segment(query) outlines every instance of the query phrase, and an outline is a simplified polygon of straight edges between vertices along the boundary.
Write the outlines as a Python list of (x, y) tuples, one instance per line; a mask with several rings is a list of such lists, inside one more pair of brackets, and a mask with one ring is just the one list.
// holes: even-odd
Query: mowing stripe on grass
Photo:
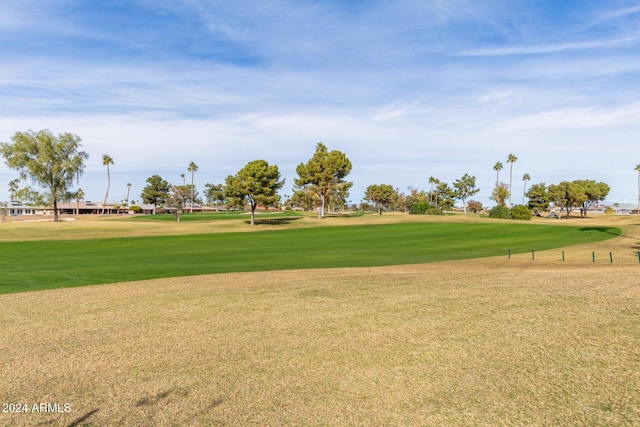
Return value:
[(621, 233), (620, 229), (613, 227), (565, 227), (526, 224), (448, 223), (400, 223), (379, 225), (325, 227), (244, 233), (233, 233), (85, 240), (12, 242), (0, 243), (0, 293), (6, 293), (158, 278), (229, 272), (317, 268), (377, 266), (420, 263), (501, 255), (509, 248), (514, 253), (524, 253), (534, 247), (539, 250), (605, 240)]

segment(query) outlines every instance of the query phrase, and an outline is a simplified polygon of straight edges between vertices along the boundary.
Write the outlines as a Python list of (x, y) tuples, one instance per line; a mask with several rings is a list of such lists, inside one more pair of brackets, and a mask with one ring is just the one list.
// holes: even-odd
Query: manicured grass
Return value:
[[(185, 213), (179, 216), (181, 222), (211, 221), (228, 220), (235, 220), (242, 219), (248, 221), (250, 220), (250, 212), (246, 211), (222, 211), (220, 212), (192, 213)], [(272, 211), (256, 211), (256, 220), (267, 219), (286, 218), (288, 219), (299, 218), (303, 215), (299, 212), (293, 211)], [(158, 214), (152, 215), (135, 216), (131, 218), (126, 218), (130, 221), (143, 222), (149, 221), (176, 222), (176, 217), (172, 214)]]
[(399, 223), (376, 225), (323, 227), (247, 233), (230, 233), (85, 240), (10, 242), (0, 243), (0, 270), (2, 274), (0, 293), (7, 293), (148, 279), (213, 273), (344, 267), (358, 267), (420, 263), (491, 256), (505, 254), (508, 248), (513, 254), (605, 240), (621, 233), (620, 229), (613, 227), (562, 227), (546, 225), (492, 223)]

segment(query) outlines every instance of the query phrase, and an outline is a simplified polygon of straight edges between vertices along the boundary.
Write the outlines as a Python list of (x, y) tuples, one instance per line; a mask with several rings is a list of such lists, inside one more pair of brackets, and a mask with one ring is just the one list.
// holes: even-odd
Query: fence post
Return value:
[(535, 258), (534, 250), (532, 249), (531, 253), (532, 251), (532, 260), (536, 259)]
[[(510, 247), (508, 250), (508, 259), (510, 259), (510, 255), (511, 255), (510, 251)], [(639, 253), (639, 261), (640, 259), (640, 251)]]
[(595, 262), (595, 251), (592, 251), (592, 262)]
[(562, 260), (564, 263), (565, 259), (565, 253), (563, 249), (562, 251)]

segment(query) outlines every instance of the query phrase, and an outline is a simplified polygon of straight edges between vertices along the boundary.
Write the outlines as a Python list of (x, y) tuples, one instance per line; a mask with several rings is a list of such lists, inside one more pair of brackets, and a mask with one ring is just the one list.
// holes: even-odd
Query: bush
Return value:
[(507, 219), (511, 219), (511, 213), (509, 209), (503, 206), (499, 205), (498, 205), (491, 209), (489, 216), (490, 218)]
[(139, 206), (135, 205), (133, 205), (128, 208), (128, 209), (133, 212), (136, 213), (140, 213), (144, 210)]
[(531, 211), (527, 206), (523, 205), (516, 205), (511, 208), (511, 218), (515, 220), (531, 220), (532, 216), (532, 212)]
[(425, 215), (444, 215), (444, 212), (438, 208), (434, 206), (430, 206), (425, 212)]
[(410, 211), (409, 209), (409, 214), (416, 214), (437, 215), (444, 215), (444, 213), (438, 208), (434, 206), (424, 202), (417, 202), (411, 206)]
[(427, 203), (423, 202), (417, 202), (411, 206), (410, 211), (409, 209), (409, 214), (425, 214), (426, 210), (430, 207)]

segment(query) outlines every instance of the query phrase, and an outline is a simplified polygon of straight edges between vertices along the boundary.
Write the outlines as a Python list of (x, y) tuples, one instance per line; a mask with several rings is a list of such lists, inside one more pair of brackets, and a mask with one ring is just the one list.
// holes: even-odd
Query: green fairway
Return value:
[(249, 233), (229, 233), (108, 239), (60, 240), (21, 242), (5, 242), (0, 244), (0, 266), (1, 270), (0, 293), (6, 293), (167, 277), (229, 272), (342, 267), (356, 267), (420, 263), (469, 258), (475, 258), (506, 254), (508, 248), (513, 254), (605, 240), (621, 233), (620, 229), (613, 227), (576, 227), (545, 225), (492, 223), (399, 223), (379, 225), (323, 227)]
[[(180, 216), (180, 221), (184, 222), (228, 220), (235, 220), (242, 219), (248, 221), (250, 220), (250, 213), (245, 211), (221, 211), (219, 212), (193, 213), (185, 213)], [(274, 210), (270, 211), (260, 211), (256, 212), (256, 220), (264, 219), (266, 220), (281, 219), (296, 219), (302, 216), (300, 212), (292, 211), (287, 211)], [(175, 222), (176, 218), (174, 214), (157, 214), (155, 215), (144, 215), (136, 216), (126, 219), (130, 221), (141, 222), (153, 221)]]

